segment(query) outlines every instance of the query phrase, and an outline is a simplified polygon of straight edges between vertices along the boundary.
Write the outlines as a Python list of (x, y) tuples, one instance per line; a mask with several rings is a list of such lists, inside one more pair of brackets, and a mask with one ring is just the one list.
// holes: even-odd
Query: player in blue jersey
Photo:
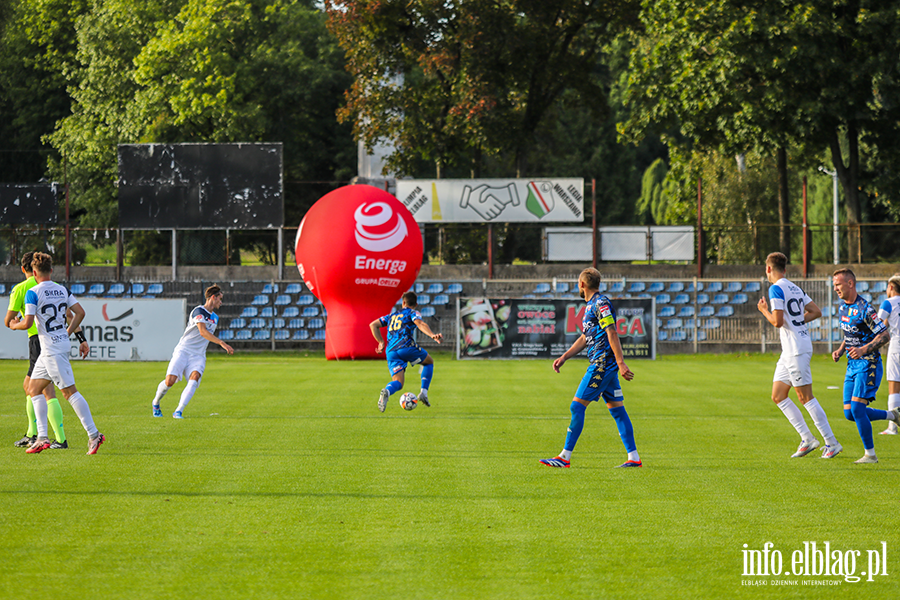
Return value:
[(212, 285), (205, 290), (205, 304), (195, 307), (191, 312), (188, 323), (168, 365), (165, 379), (158, 384), (157, 392), (152, 401), (153, 417), (162, 417), (160, 402), (172, 386), (183, 378), (188, 379), (177, 407), (173, 414), (173, 418), (182, 420), (184, 411), (199, 386), (206, 364), (206, 353), (209, 342), (217, 344), (230, 355), (235, 352), (232, 347), (214, 335), (219, 319), (215, 311), (221, 307), (223, 300), (223, 293), (219, 285)]
[(571, 420), (562, 452), (556, 458), (539, 460), (545, 466), (570, 468), (570, 457), (583, 428), (586, 408), (593, 402), (602, 398), (615, 421), (621, 438), (627, 452), (627, 461), (618, 467), (641, 467), (642, 463), (636, 448), (631, 422), (623, 404), (623, 395), (619, 381), (619, 372), (626, 381), (634, 379), (634, 374), (626, 365), (616, 326), (616, 312), (609, 298), (598, 293), (602, 275), (596, 269), (588, 268), (579, 275), (578, 284), (579, 294), (587, 303), (582, 324), (582, 334), (565, 353), (553, 362), (553, 369), (558, 373), (565, 362), (587, 348), (587, 357), (590, 363), (570, 406)]
[[(52, 446), (47, 435), (48, 422), (47, 402), (43, 392), (50, 383), (55, 384), (74, 409), (89, 437), (87, 454), (95, 454), (105, 438), (95, 426), (88, 403), (77, 389), (69, 358), (71, 346), (69, 338), (79, 326), (85, 315), (84, 310), (73, 295), (64, 287), (51, 281), (52, 259), (48, 254), (35, 253), (32, 265), (37, 285), (26, 292), (24, 320), (15, 319), (10, 329), (27, 330), (33, 323), (37, 323), (41, 350), (32, 373), (28, 392), (31, 396), (34, 407), (38, 439), (25, 451), (29, 453), (38, 453)], [(66, 326), (66, 318), (69, 311), (74, 315)]]
[(428, 391), (433, 374), (433, 358), (415, 342), (416, 331), (421, 331), (435, 341), (441, 344), (442, 334), (435, 334), (423, 320), (420, 312), (416, 310), (418, 299), (417, 295), (410, 291), (402, 295), (402, 306), (400, 310), (370, 322), (371, 331), (378, 344), (376, 350), (379, 354), (385, 350), (385, 343), (380, 332), (381, 327), (387, 327), (387, 360), (392, 381), (379, 392), (378, 409), (383, 413), (391, 395), (401, 390), (404, 384), (407, 363), (411, 366), (421, 364), (421, 390), (417, 398), (426, 406), (430, 406)]
[(848, 357), (844, 388), (844, 411), (846, 419), (855, 421), (866, 452), (857, 464), (878, 462), (874, 449), (871, 421), (889, 419), (895, 421), (900, 420), (900, 408), (889, 411), (868, 408), (868, 404), (874, 401), (882, 376), (882, 364), (879, 349), (889, 341), (889, 329), (877, 318), (874, 310), (863, 297), (857, 294), (855, 274), (849, 269), (838, 269), (833, 274), (834, 290), (842, 301), (837, 312), (844, 338), (838, 349), (833, 352), (833, 361), (838, 362), (845, 351)]
[[(888, 406), (889, 410), (900, 408), (900, 274), (896, 274), (889, 279), (887, 289), (887, 298), (882, 304), (878, 312), (878, 316), (888, 327), (890, 331), (890, 342), (888, 351), (885, 357), (885, 371), (888, 384)], [(898, 434), (898, 423), (890, 422), (885, 430), (880, 434), (893, 435)]]
[(782, 347), (782, 353), (778, 361), (773, 379), (772, 400), (784, 414), (801, 437), (800, 445), (792, 458), (805, 456), (821, 445), (808, 428), (800, 410), (789, 397), (790, 388), (795, 388), (798, 399), (810, 415), (826, 444), (821, 458), (833, 458), (843, 450), (833, 434), (826, 415), (812, 392), (812, 377), (810, 365), (813, 349), (806, 324), (821, 317), (822, 311), (801, 288), (785, 278), (787, 261), (786, 256), (778, 251), (768, 255), (766, 262), (766, 273), (768, 281), (772, 284), (769, 289), (770, 310), (764, 298), (759, 300), (757, 307), (768, 322), (779, 330)]

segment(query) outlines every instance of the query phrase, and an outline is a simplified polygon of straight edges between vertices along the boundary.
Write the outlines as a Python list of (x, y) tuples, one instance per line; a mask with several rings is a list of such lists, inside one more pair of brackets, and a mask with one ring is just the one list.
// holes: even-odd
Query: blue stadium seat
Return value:
[(216, 334), (219, 339), (227, 341), (228, 340), (232, 340), (234, 337), (234, 332), (230, 330), (226, 330), (219, 332), (217, 330)]
[(415, 283), (411, 291), (413, 291), (418, 294), (423, 293), (425, 289), (425, 285), (422, 283)]
[(288, 318), (292, 318), (300, 316), (300, 311), (298, 307), (294, 306), (290, 306), (285, 308), (282, 314), (283, 317)]
[(727, 294), (716, 294), (713, 298), (711, 302), (713, 304), (724, 304), (728, 302), (728, 298)]
[(865, 281), (857, 281), (856, 286), (856, 291), (859, 292), (867, 292), (869, 288), (869, 283)]
[(290, 338), (290, 334), (288, 331), (284, 330), (279, 330), (275, 331), (274, 339), (279, 341), (283, 340), (287, 340)]
[(0, 294), (5, 294), (6, 292), (6, 288), (5, 284), (0, 283)]
[(685, 320), (684, 324), (684, 328), (692, 331), (695, 325), (695, 320), (692, 318), (690, 318)]
[(872, 304), (873, 300), (872, 294), (866, 292), (865, 292), (858, 294), (862, 297), (870, 304)]
[(316, 306), (307, 306), (302, 310), (301, 315), (306, 318), (319, 316), (319, 308)]
[(430, 294), (437, 294), (443, 292), (443, 285), (440, 283), (431, 283), (427, 288), (425, 293)]
[(431, 317), (435, 315), (435, 308), (432, 306), (427, 306), (422, 308), (420, 312), (423, 318)]
[(740, 282), (733, 281), (727, 283), (724, 289), (724, 292), (729, 294), (739, 292), (741, 291), (742, 286)]
[(708, 306), (701, 306), (698, 315), (700, 317), (712, 317), (715, 313), (715, 308), (707, 305)]
[(569, 292), (569, 287), (568, 283), (564, 282), (557, 282), (554, 288), (554, 293), (560, 294)]
[(879, 309), (882, 305), (887, 299), (887, 295), (886, 293), (882, 293), (876, 298), (873, 304), (874, 308)]
[(290, 294), (297, 294), (303, 292), (303, 286), (298, 283), (292, 283), (287, 285), (285, 289), (285, 293)]
[(734, 307), (727, 305), (720, 307), (716, 315), (718, 317), (722, 318), (726, 318), (734, 315)]
[(749, 282), (744, 285), (743, 291), (747, 293), (758, 293), (761, 289), (761, 284), (757, 280), (753, 282)]
[(661, 304), (666, 304), (670, 302), (671, 300), (669, 294), (660, 294), (656, 296), (656, 302), (658, 305)]
[(697, 285), (696, 290), (693, 282), (689, 282), (684, 290), (684, 291), (688, 293), (692, 293), (696, 291), (703, 291), (704, 287), (702, 282), (698, 282)]
[(701, 326), (701, 328), (706, 329), (713, 329), (721, 327), (721, 321), (717, 318), (713, 317), (707, 319)]
[(269, 283), (264, 286), (261, 293), (267, 295), (272, 294), (276, 294), (279, 290), (278, 284)]
[(87, 295), (92, 296), (103, 294), (105, 290), (105, 286), (102, 284), (96, 283), (91, 285), (87, 292)]
[(281, 318), (276, 318), (272, 320), (272, 325), (274, 329), (283, 329), (285, 326), (285, 319)]
[(125, 288), (124, 284), (120, 283), (114, 283), (108, 289), (107, 293), (113, 295), (120, 295), (125, 292)]
[(705, 293), (698, 293), (697, 296), (697, 303), (700, 304), (707, 304), (709, 301), (709, 295)]
[(717, 281), (709, 283), (705, 288), (705, 292), (712, 293), (722, 292), (723, 287), (722, 283)]
[(260, 329), (255, 331), (252, 338), (255, 341), (269, 340), (271, 336), (270, 331), (266, 329)]
[(76, 283), (71, 285), (69, 290), (71, 294), (78, 296), (84, 294), (86, 289), (84, 285), (79, 283)]
[(878, 281), (871, 286), (869, 291), (873, 293), (877, 293), (886, 292), (887, 288), (887, 281)]
[(287, 327), (290, 329), (299, 329), (305, 327), (305, 319), (300, 318), (289, 319)]
[(268, 327), (268, 323), (265, 319), (259, 318), (254, 318), (249, 321), (249, 328), (254, 329), (262, 329)]
[(296, 304), (302, 306), (314, 304), (316, 300), (312, 294), (303, 294), (297, 300)]
[(158, 283), (154, 283), (149, 285), (147, 289), (147, 293), (157, 295), (163, 293), (163, 288), (162, 284)]
[(674, 317), (676, 310), (674, 306), (664, 306), (657, 312), (658, 316), (663, 318), (670, 317)]
[(603, 293), (607, 292), (608, 288), (607, 284), (604, 282), (600, 282), (599, 286), (598, 287), (598, 292)]
[(658, 318), (656, 320), (656, 328), (658, 329), (662, 329), (663, 323), (662, 319)]
[(653, 294), (657, 294), (663, 292), (665, 288), (665, 284), (661, 282), (653, 282), (647, 287), (646, 292)]
[(326, 338), (326, 331), (323, 329), (318, 329), (320, 330), (316, 330), (313, 334), (313, 340), (325, 340)]
[(682, 342), (687, 340), (687, 332), (683, 330), (677, 330), (673, 331), (670, 337), (670, 341), (677, 342)]
[(458, 294), (462, 293), (463, 289), (462, 284), (458, 283), (452, 283), (448, 285), (448, 286), (446, 291), (450, 294)]
[(288, 295), (278, 295), (274, 301), (275, 306), (279, 306), (291, 304), (291, 297)]
[(707, 334), (705, 330), (698, 330), (697, 335), (697, 341), (701, 342), (706, 340), (707, 338)]
[(260, 306), (265, 305), (269, 303), (269, 296), (260, 294), (255, 296), (251, 304), (255, 306)]
[(440, 306), (445, 305), (449, 303), (449, 295), (441, 294), (434, 297), (432, 301), (432, 304)]
[(644, 292), (645, 293), (640, 293), (636, 295), (636, 298), (641, 299), (648, 299), (652, 298), (651, 294)]
[(690, 298), (688, 294), (682, 293), (678, 293), (672, 301), (673, 304), (685, 304), (689, 302)]
[(233, 318), (229, 324), (229, 328), (234, 329), (240, 329), (246, 327), (246, 320), (243, 318)]
[(275, 316), (275, 309), (272, 307), (265, 307), (260, 311), (259, 316), (265, 318), (271, 318)]
[(634, 293), (643, 292), (646, 288), (646, 284), (643, 282), (637, 281), (639, 282), (633, 282), (629, 284), (627, 289), (628, 293)]
[(541, 282), (536, 285), (532, 293), (537, 294), (545, 294), (550, 292), (551, 290), (550, 284), (545, 282)]
[(247, 340), (251, 339), (252, 335), (251, 331), (247, 329), (241, 329), (236, 331), (234, 335), (234, 340)]
[(308, 321), (307, 325), (309, 329), (319, 329), (324, 328), (325, 324), (324, 319), (318, 318), (313, 318)]
[(668, 335), (667, 331), (663, 329), (659, 329), (658, 332), (658, 340), (661, 341), (665, 341), (668, 339)]
[(136, 295), (143, 294), (145, 289), (144, 285), (140, 283), (131, 283), (130, 295)]
[(681, 282), (671, 282), (667, 290), (670, 293), (678, 293), (684, 291), (684, 284)]
[(672, 318), (667, 321), (665, 325), (665, 329), (675, 329), (683, 327), (683, 321), (678, 318)]
[(694, 310), (693, 306), (683, 306), (678, 310), (677, 316), (681, 318), (689, 318), (694, 316)]
[(747, 294), (743, 293), (736, 293), (731, 300), (730, 304), (744, 304), (748, 302), (748, 298)]
[(431, 302), (431, 298), (429, 295), (425, 294), (419, 294), (417, 297), (418, 304), (421, 305), (426, 305), (430, 303)]
[(240, 316), (244, 318), (251, 318), (255, 317), (259, 314), (257, 308), (253, 307), (245, 307), (242, 312)]
[(622, 293), (624, 290), (624, 282), (620, 281), (614, 281), (609, 285), (608, 290), (611, 293)]
[(309, 332), (305, 329), (299, 329), (295, 331), (292, 337), (292, 340), (305, 340), (309, 339)]

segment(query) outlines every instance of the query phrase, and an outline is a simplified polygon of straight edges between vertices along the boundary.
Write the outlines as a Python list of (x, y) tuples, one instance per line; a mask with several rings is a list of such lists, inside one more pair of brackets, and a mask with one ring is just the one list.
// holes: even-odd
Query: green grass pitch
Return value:
[[(177, 384), (163, 402), (165, 418), (151, 419), (150, 402), (166, 364), (74, 362), (75, 376), (107, 441), (96, 456), (86, 456), (86, 435), (66, 402), (62, 402), (70, 449), (29, 455), (11, 445), (24, 432), (23, 361), (0, 361), (3, 389), (0, 407), (0, 518), (0, 597), (137, 599), (224, 598), (304, 599), (663, 598), (878, 598), (896, 591), (900, 577), (900, 437), (874, 436), (879, 465), (852, 465), (864, 452), (854, 424), (843, 419), (840, 391), (844, 367), (821, 355), (813, 359), (814, 388), (845, 451), (835, 460), (789, 459), (800, 439), (769, 397), (776, 356), (673, 356), (630, 363), (637, 379), (622, 383), (644, 469), (613, 469), (626, 458), (613, 421), (604, 406), (591, 406), (570, 469), (550, 469), (537, 462), (561, 450), (569, 418), (569, 404), (587, 363), (573, 359), (556, 375), (549, 361), (491, 362), (460, 361), (437, 353), (430, 407), (403, 412), (394, 397), (383, 415), (376, 410), (378, 391), (389, 379), (384, 361), (328, 362), (319, 354), (211, 354), (204, 381), (181, 422), (170, 418), (184, 384)], [(887, 574), (851, 584), (840, 577), (744, 577), (744, 547), (761, 550), (768, 541), (783, 555), (783, 571), (790, 571), (792, 554), (809, 541), (845, 552), (861, 551), (855, 572), (866, 571), (866, 551), (887, 548)], [(418, 391), (418, 370), (410, 370), (406, 391)], [(885, 408), (887, 391), (884, 383), (875, 408)]]

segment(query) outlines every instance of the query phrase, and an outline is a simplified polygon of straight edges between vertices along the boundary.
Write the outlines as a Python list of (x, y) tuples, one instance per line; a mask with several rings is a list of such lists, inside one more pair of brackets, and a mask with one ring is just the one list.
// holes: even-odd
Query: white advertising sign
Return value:
[(534, 178), (530, 179), (486, 179), (396, 180), (397, 198), (407, 207), (418, 223), (465, 222), (471, 223), (508, 222), (581, 222), (584, 216), (583, 179)]
[[(87, 314), (81, 325), (90, 347), (89, 360), (120, 361), (168, 361), (186, 326), (186, 299), (105, 299), (79, 298), (79, 302)], [(0, 359), (28, 359), (27, 333), (0, 326)], [(73, 335), (70, 355), (74, 360), (78, 355), (78, 344)], [(8, 306), (8, 297), (2, 297), (0, 301), (4, 307)]]

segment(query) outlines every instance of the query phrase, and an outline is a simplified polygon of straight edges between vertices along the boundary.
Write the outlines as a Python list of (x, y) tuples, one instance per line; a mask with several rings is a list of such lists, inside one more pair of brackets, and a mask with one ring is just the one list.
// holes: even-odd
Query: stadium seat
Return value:
[(440, 306), (445, 305), (449, 303), (449, 295), (441, 294), (434, 297), (432, 301), (432, 304)]
[(261, 293), (269, 295), (270, 294), (277, 294), (279, 290), (278, 284), (269, 283), (264, 286)]
[(300, 316), (300, 311), (298, 307), (294, 306), (290, 306), (285, 308), (282, 314), (283, 317), (288, 318), (292, 318)]
[(608, 288), (607, 284), (604, 282), (600, 282), (598, 289), (599, 292), (602, 293), (606, 292)]
[(556, 282), (553, 292), (559, 294), (566, 293), (569, 291), (569, 287), (568, 283), (564, 282)]
[(667, 331), (663, 329), (659, 329), (658, 332), (658, 340), (661, 341), (665, 341), (668, 339), (668, 335)]
[(251, 339), (252, 335), (251, 331), (247, 329), (241, 329), (236, 331), (234, 335), (234, 339), (239, 341), (242, 340), (247, 340)]
[(251, 304), (255, 306), (260, 306), (265, 305), (269, 303), (269, 296), (260, 294), (255, 296)]
[(684, 291), (684, 284), (681, 282), (671, 282), (668, 287), (667, 292), (672, 293), (678, 293)]
[(418, 304), (421, 305), (426, 305), (430, 303), (431, 301), (431, 297), (427, 294), (420, 294), (417, 296)]
[(452, 283), (448, 285), (448, 286), (446, 291), (450, 294), (458, 294), (462, 293), (463, 289), (462, 284), (458, 283)]
[(245, 307), (242, 312), (240, 316), (244, 318), (252, 318), (258, 316), (258, 309), (254, 307)]
[(279, 341), (284, 340), (288, 340), (290, 337), (290, 332), (289, 332), (285, 330), (279, 330), (275, 331), (274, 339)]
[(125, 288), (124, 284), (120, 283), (115, 283), (110, 286), (107, 293), (113, 295), (120, 295), (125, 292)]
[(139, 283), (131, 283), (130, 295), (136, 295), (143, 294), (145, 289), (144, 285)]
[(413, 291), (418, 294), (424, 292), (425, 288), (424, 284), (420, 283), (415, 283), (414, 286), (411, 291)]
[(644, 292), (645, 293), (640, 293), (635, 296), (636, 298), (641, 299), (648, 299), (652, 298), (651, 294)]
[(695, 325), (695, 320), (692, 318), (690, 318), (685, 320), (684, 324), (684, 328), (689, 330), (693, 330)]
[(289, 320), (287, 326), (290, 329), (299, 329), (305, 327), (305, 320), (301, 318), (295, 318)]
[(278, 295), (275, 300), (274, 305), (277, 306), (281, 306), (291, 304), (291, 297), (288, 295)]
[(265, 318), (271, 318), (275, 316), (275, 309), (272, 307), (265, 307), (260, 311), (259, 316)]
[(249, 321), (249, 328), (254, 329), (262, 329), (268, 327), (268, 323), (265, 319), (259, 318), (254, 318)]
[(859, 295), (865, 299), (869, 304), (872, 304), (873, 299), (872, 294), (871, 294), (867, 292), (863, 292), (859, 294)]
[(689, 318), (694, 316), (694, 310), (693, 306), (683, 306), (678, 310), (677, 316), (681, 318)]
[(665, 287), (665, 284), (661, 282), (653, 282), (647, 287), (646, 292), (653, 294), (658, 294), (664, 291)]
[(274, 318), (272, 322), (272, 327), (275, 329), (283, 329), (285, 326), (285, 319), (281, 318)]
[(882, 293), (876, 298), (875, 299), (873, 305), (874, 308), (879, 309), (882, 305), (887, 299), (887, 295), (886, 293)]
[(656, 296), (656, 303), (659, 304), (666, 304), (670, 302), (671, 300), (669, 294), (660, 294)]
[(0, 294), (6, 294), (6, 288), (5, 284), (0, 283)]
[(69, 290), (71, 294), (77, 295), (84, 295), (86, 287), (82, 284), (76, 283), (71, 285)]
[(748, 302), (748, 298), (747, 294), (743, 293), (736, 293), (730, 302), (730, 304), (744, 304)]
[(315, 340), (320, 341), (324, 341), (326, 338), (326, 331), (323, 329), (319, 329), (314, 332), (313, 335), (312, 339)]
[(712, 329), (719, 328), (721, 324), (720, 319), (713, 317), (707, 319), (701, 326), (702, 329)]
[(675, 329), (683, 327), (683, 321), (678, 318), (672, 318), (667, 321), (665, 325), (665, 329)]
[(757, 280), (753, 282), (749, 282), (744, 285), (743, 291), (747, 293), (758, 293), (761, 289), (761, 284)]
[(295, 331), (292, 337), (292, 340), (308, 340), (310, 336), (309, 337), (309, 332), (305, 329), (299, 329)]
[(663, 323), (662, 319), (658, 318), (656, 320), (656, 327), (658, 330), (663, 328)]
[(716, 315), (717, 317), (724, 318), (729, 317), (734, 315), (734, 307), (727, 305), (720, 307)]
[(727, 283), (724, 289), (724, 292), (729, 294), (733, 293), (740, 292), (742, 288), (741, 282), (732, 281)]
[(285, 293), (290, 294), (300, 294), (303, 290), (303, 286), (298, 283), (292, 283), (287, 285), (285, 289)]
[(856, 291), (859, 292), (867, 292), (869, 288), (869, 283), (865, 281), (857, 281), (856, 286)]
[(431, 283), (427, 288), (425, 293), (433, 295), (433, 294), (437, 294), (443, 292), (443, 285), (439, 283)]
[(300, 296), (297, 301), (296, 304), (301, 306), (314, 304), (316, 300), (312, 294), (304, 294)]
[(240, 329), (246, 327), (246, 319), (238, 317), (240, 318), (233, 318), (229, 324), (229, 328), (234, 329)]
[(325, 323), (324, 319), (318, 318), (313, 318), (308, 321), (307, 325), (309, 329), (320, 329), (324, 327)]
[(220, 332), (216, 332), (219, 339), (227, 341), (228, 340), (232, 340), (234, 337), (234, 332), (230, 330), (225, 330)]
[(700, 317), (712, 317), (715, 313), (715, 308), (707, 305), (708, 306), (701, 306), (698, 315)]
[(643, 292), (646, 288), (646, 283), (637, 281), (639, 282), (633, 282), (629, 284), (627, 289), (628, 293), (636, 293)]
[(697, 303), (700, 304), (706, 304), (709, 302), (709, 298), (708, 294), (704, 293), (698, 293), (697, 296)]
[(887, 288), (887, 281), (879, 281), (871, 285), (869, 292), (873, 293), (877, 293), (886, 292)]
[(302, 316), (306, 318), (319, 316), (319, 308), (316, 306), (306, 306), (301, 313)]
[(710, 293), (714, 293), (721, 292), (723, 288), (722, 282), (711, 282), (706, 286), (704, 291)]
[(677, 342), (682, 342), (687, 340), (687, 332), (683, 330), (677, 330), (673, 331), (670, 337), (670, 341)]
[(620, 281), (613, 281), (608, 287), (608, 293), (622, 293), (624, 290), (624, 282)]
[(702, 282), (698, 282), (697, 285), (696, 290), (693, 282), (689, 282), (684, 290), (684, 291), (688, 293), (692, 293), (696, 291), (703, 291), (704, 287)]
[(674, 306), (664, 306), (657, 312), (658, 316), (663, 318), (672, 317), (675, 315), (676, 310)]
[(550, 284), (545, 282), (541, 282), (536, 285), (532, 293), (537, 294), (545, 294), (550, 292), (551, 290)]
[(698, 330), (697, 335), (697, 341), (701, 342), (706, 340), (707, 339), (707, 335), (706, 331), (702, 330)]
[(102, 284), (97, 283), (91, 285), (87, 292), (87, 296), (96, 296), (104, 293), (106, 287)]
[(147, 293), (157, 295), (163, 293), (163, 288), (162, 284), (158, 283), (154, 283), (149, 285), (147, 289)]
[(713, 298), (711, 302), (713, 304), (724, 304), (728, 302), (728, 298), (727, 294), (716, 294)]
[(423, 318), (425, 318), (434, 316), (436, 311), (434, 307), (432, 306), (426, 306), (425, 308), (424, 306), (420, 312)]
[(672, 301), (673, 304), (685, 304), (689, 302), (690, 298), (688, 294), (682, 293), (678, 293)]
[(260, 329), (255, 331), (252, 338), (255, 341), (270, 340), (271, 337), (270, 330), (264, 329)]

